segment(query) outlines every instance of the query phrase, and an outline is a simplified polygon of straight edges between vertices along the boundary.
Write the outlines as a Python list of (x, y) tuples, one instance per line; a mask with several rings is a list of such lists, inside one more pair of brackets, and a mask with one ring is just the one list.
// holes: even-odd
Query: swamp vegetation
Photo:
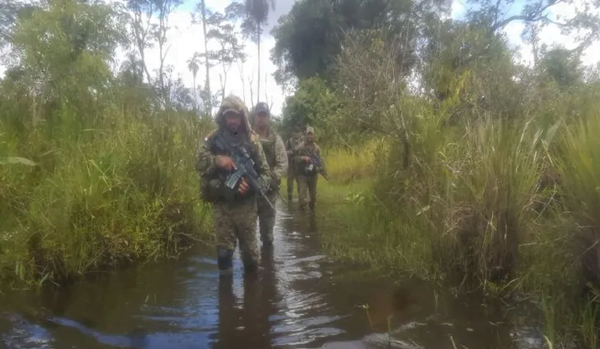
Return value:
[[(324, 236), (327, 250), (337, 257), (366, 263), (386, 272), (408, 273), (465, 291), (476, 287), (508, 302), (519, 298), (534, 302), (543, 315), (547, 346), (597, 348), (598, 335), (597, 292), (600, 284), (600, 67), (584, 64), (600, 34), (599, 6), (592, 1), (544, 0), (512, 1), (471, 0), (461, 18), (452, 15), (453, 2), (441, 0), (297, 1), (271, 32), (276, 44), (270, 54), (278, 69), (273, 75), (288, 94), (281, 115), (275, 117), (277, 129), (286, 137), (297, 127), (314, 126), (332, 182), (319, 182), (319, 193), (336, 193), (339, 203), (322, 202), (316, 206), (343, 227)], [(198, 178), (193, 165), (198, 142), (214, 126), (210, 115), (227, 90), (227, 71), (247, 59), (244, 45), (260, 41), (272, 1), (232, 2), (222, 14), (211, 10), (200, 0), (194, 19), (202, 22), (205, 52), (194, 55), (187, 64), (195, 85), (187, 88), (167, 64), (169, 19), (181, 4), (178, 0), (133, 0), (126, 2), (59, 0), (27, 2), (5, 0), (0, 3), (0, 50), (5, 71), (0, 80), (0, 276), (6, 284), (61, 282), (131, 262), (175, 255), (195, 241), (211, 239), (210, 209), (198, 199)], [(570, 37), (568, 46), (545, 44), (541, 32), (557, 27)], [(506, 34), (517, 26), (526, 50), (516, 49)], [(209, 69), (222, 69), (221, 89), (210, 87)], [(149, 65), (150, 46), (158, 49), (157, 69)], [(200, 66), (206, 67), (205, 82), (195, 82)], [(249, 107), (256, 102), (252, 87), (246, 101)], [(116, 65), (118, 52), (131, 52)], [(529, 62), (518, 54), (531, 52)]]

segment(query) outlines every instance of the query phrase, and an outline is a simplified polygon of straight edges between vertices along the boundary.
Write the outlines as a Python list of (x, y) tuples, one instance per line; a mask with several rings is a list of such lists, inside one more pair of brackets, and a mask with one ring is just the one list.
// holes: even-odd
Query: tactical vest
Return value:
[(271, 131), (268, 137), (260, 137), (260, 141), (268, 164), (271, 170), (276, 166), (276, 152), (275, 148), (276, 138), (276, 134)]
[[(317, 172), (316, 164), (311, 160), (310, 162), (301, 166), (300, 171), (303, 175), (310, 177), (314, 176), (318, 173)], [(299, 155), (304, 156), (309, 156), (315, 151), (316, 147), (314, 144), (310, 146), (304, 143), (303, 143), (300, 148), (298, 152)]]
[[(224, 182), (228, 171), (217, 169), (213, 175), (209, 177), (203, 177), (200, 181), (200, 194), (202, 199), (207, 202), (214, 202), (226, 200)], [(254, 162), (254, 170), (258, 173), (260, 173), (260, 169), (258, 165), (258, 157), (253, 146), (250, 142), (245, 141), (233, 147), (244, 147)], [(217, 131), (210, 134), (205, 141), (208, 147), (213, 155), (230, 155), (225, 152), (217, 149), (212, 141)], [(256, 193), (251, 192), (242, 196), (236, 192), (232, 195), (235, 201), (242, 202), (250, 199), (254, 197)]]

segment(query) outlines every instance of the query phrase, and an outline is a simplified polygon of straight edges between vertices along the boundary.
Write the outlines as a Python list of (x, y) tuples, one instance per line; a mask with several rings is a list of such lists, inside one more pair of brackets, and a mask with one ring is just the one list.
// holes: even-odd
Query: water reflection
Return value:
[(271, 348), (271, 326), (270, 319), (277, 313), (276, 303), (277, 295), (273, 248), (263, 248), (261, 252), (261, 260), (259, 266), (259, 272), (243, 276), (243, 302), (237, 302), (234, 293), (234, 274), (219, 276), (219, 314), (217, 338), (217, 342), (213, 343), (213, 348), (220, 349), (244, 347), (255, 348)]
[(212, 247), (197, 247), (177, 259), (111, 273), (92, 281), (83, 281), (64, 288), (48, 288), (39, 294), (32, 292), (8, 292), (0, 297), (0, 348), (73, 348), (95, 349), (120, 348), (171, 348), (175, 349), (196, 348), (362, 348), (453, 348), (452, 342), (471, 348), (531, 348), (521, 343), (532, 342), (531, 330), (511, 324), (512, 315), (502, 311), (505, 307), (485, 301), (482, 297), (472, 294), (459, 298), (426, 282), (410, 279), (394, 282), (355, 265), (333, 261), (320, 253), (321, 233), (339, 227), (328, 226), (324, 211), (312, 216), (309, 212), (300, 213), (292, 209), (289, 216), (277, 215), (273, 249), (262, 249), (258, 273), (244, 276), (241, 262), (237, 254), (234, 260), (234, 274), (222, 277), (218, 271)]

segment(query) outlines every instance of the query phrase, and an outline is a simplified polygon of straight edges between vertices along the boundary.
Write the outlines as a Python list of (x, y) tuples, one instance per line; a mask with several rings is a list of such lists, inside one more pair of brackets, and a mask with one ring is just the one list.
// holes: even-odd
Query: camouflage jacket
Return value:
[(261, 144), (266, 157), (267, 162), (270, 168), (270, 173), (273, 181), (272, 186), (273, 189), (277, 189), (281, 179), (287, 170), (288, 164), (288, 157), (285, 146), (280, 136), (275, 131), (269, 131), (268, 135), (264, 137), (259, 136), (259, 140)]
[[(313, 142), (312, 145), (302, 142), (295, 150), (294, 159), (295, 165), (298, 170), (299, 174), (307, 175), (311, 176), (317, 174), (319, 170), (324, 170), (325, 168), (324, 163), (321, 156), (320, 148), (317, 143)], [(311, 155), (315, 156), (321, 160), (320, 166), (312, 161), (308, 163), (304, 162), (302, 159), (303, 156), (311, 156)], [(310, 164), (315, 166), (313, 171), (309, 171), (307, 170)]]
[(294, 156), (295, 154), (295, 149), (297, 149), (302, 143), (302, 142), (301, 138), (296, 139), (292, 137), (286, 142), (286, 147), (288, 158), (290, 163), (293, 163)]
[[(227, 173), (216, 165), (216, 157), (219, 155), (229, 155), (217, 149), (212, 142), (213, 138), (219, 133), (223, 134), (225, 131), (224, 118), (224, 111), (231, 109), (235, 109), (242, 113), (244, 120), (240, 134), (240, 143), (238, 146), (243, 147), (247, 150), (255, 164), (255, 170), (260, 177), (259, 180), (263, 185), (270, 182), (270, 170), (261, 144), (257, 135), (251, 130), (248, 119), (248, 112), (242, 101), (238, 97), (230, 96), (224, 99), (216, 118), (216, 121), (219, 127), (208, 135), (199, 148), (196, 161), (195, 167), (200, 176), (201, 195), (204, 200), (210, 202), (223, 200), (225, 198), (219, 194), (224, 190), (224, 181)], [(256, 193), (251, 191), (242, 196), (236, 193), (235, 200), (240, 201), (255, 197)]]

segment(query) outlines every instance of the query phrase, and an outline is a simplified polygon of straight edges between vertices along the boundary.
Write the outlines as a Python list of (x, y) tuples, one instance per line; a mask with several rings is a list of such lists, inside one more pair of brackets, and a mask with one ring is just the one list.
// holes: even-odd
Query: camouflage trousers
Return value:
[(255, 266), (258, 262), (259, 254), (256, 237), (256, 223), (257, 207), (255, 199), (250, 199), (243, 202), (228, 203), (224, 202), (217, 202), (212, 204), (214, 217), (216, 244), (217, 249), (222, 249), (230, 251), (234, 251), (239, 240), (239, 242), (242, 260), (246, 268)]
[[(257, 203), (259, 226), (261, 240), (263, 244), (270, 244), (273, 240), (273, 232), (275, 221), (275, 216), (276, 212), (262, 196), (257, 198)], [(266, 196), (274, 207), (276, 202), (277, 196), (277, 192), (273, 190), (267, 193)]]
[[(294, 184), (295, 179), (297, 183), (297, 177), (295, 171), (293, 162), (288, 164), (287, 179), (287, 190), (288, 198), (291, 198), (292, 196)], [(298, 195), (299, 197), (299, 186), (297, 189)]]
[(311, 176), (298, 175), (297, 177), (299, 194), (299, 205), (301, 209), (305, 208), (308, 201), (310, 209), (314, 209), (316, 201), (317, 191), (317, 185), (318, 177), (317, 175)]

